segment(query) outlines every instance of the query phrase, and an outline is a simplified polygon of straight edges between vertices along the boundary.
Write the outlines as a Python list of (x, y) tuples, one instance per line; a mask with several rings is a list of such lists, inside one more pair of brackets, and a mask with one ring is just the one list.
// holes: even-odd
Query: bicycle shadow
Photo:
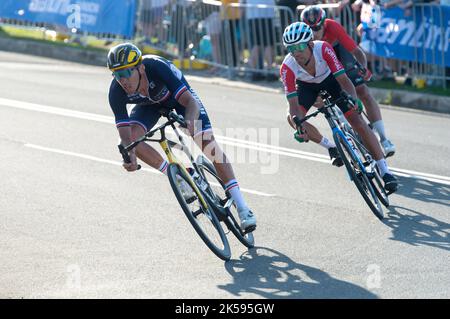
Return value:
[(434, 182), (408, 177), (397, 176), (399, 184), (399, 188), (395, 194), (398, 195), (418, 200), (423, 202), (439, 204), (443, 205), (450, 209), (450, 186)]
[(305, 265), (297, 263), (287, 256), (275, 250), (264, 247), (256, 247), (246, 252), (237, 260), (232, 260), (224, 264), (227, 271), (233, 278), (233, 282), (225, 285), (219, 285), (218, 288), (225, 290), (236, 296), (241, 296), (242, 293), (252, 293), (268, 299), (279, 298), (303, 299), (310, 298), (361, 298), (373, 299), (378, 298), (375, 294), (357, 285), (334, 278), (327, 273), (319, 269)]
[(392, 236), (390, 239), (407, 243), (413, 246), (425, 245), (450, 251), (450, 224), (439, 220), (408, 208), (390, 205), (389, 208), (389, 212), (383, 222), (386, 225), (392, 229)]

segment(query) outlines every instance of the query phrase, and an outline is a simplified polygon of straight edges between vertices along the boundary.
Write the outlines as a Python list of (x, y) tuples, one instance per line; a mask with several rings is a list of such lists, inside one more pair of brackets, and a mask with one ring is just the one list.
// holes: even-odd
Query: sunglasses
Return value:
[(304, 51), (308, 46), (308, 44), (306, 43), (299, 43), (301, 44), (292, 45), (287, 47), (288, 52), (293, 53), (297, 51)]
[(134, 67), (132, 68), (128, 68), (120, 70), (114, 71), (112, 73), (116, 80), (120, 80), (122, 78), (127, 78), (131, 77), (131, 76), (133, 72), (136, 68)]
[(322, 25), (318, 25), (320, 26), (310, 26), (311, 30), (316, 32), (321, 30), (322, 29)]

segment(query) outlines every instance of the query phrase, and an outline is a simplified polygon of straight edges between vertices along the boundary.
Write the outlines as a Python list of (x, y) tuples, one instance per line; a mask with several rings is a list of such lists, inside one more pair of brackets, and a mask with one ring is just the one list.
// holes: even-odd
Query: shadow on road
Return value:
[(440, 204), (444, 206), (448, 209), (450, 214), (450, 187), (446, 185), (428, 181), (407, 177), (397, 176), (399, 183), (399, 188), (396, 194), (402, 196), (410, 198), (424, 202), (431, 203)]
[(450, 250), (450, 224), (436, 219), (414, 210), (407, 208), (391, 205), (389, 208), (389, 212), (383, 222), (392, 229), (392, 240), (404, 242), (414, 246), (425, 245), (446, 250)]
[(232, 260), (224, 264), (225, 268), (233, 278), (233, 283), (218, 286), (219, 288), (227, 291), (238, 297), (243, 293), (249, 293), (258, 295), (265, 298), (293, 298), (297, 299), (308, 298), (377, 298), (377, 296), (369, 291), (357, 285), (334, 278), (322, 270), (305, 265), (297, 263), (287, 256), (273, 249), (262, 247), (256, 247), (243, 254), (238, 260)]

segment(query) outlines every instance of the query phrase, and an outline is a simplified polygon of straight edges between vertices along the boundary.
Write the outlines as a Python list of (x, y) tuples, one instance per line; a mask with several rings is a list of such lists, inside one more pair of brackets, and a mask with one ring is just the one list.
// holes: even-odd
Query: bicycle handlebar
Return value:
[[(137, 146), (141, 142), (151, 137), (158, 131), (163, 129), (167, 126), (172, 125), (174, 122), (179, 123), (182, 128), (187, 128), (187, 125), (183, 116), (177, 114), (173, 111), (170, 111), (167, 115), (167, 113), (162, 114), (169, 120), (167, 122), (160, 126), (148, 132), (143, 136), (132, 143), (126, 146), (119, 144), (118, 146), (119, 152), (120, 152), (125, 163), (132, 163), (128, 152)], [(141, 165), (138, 165), (138, 171), (141, 167)]]
[(299, 127), (301, 127), (302, 123), (303, 123), (309, 119), (316, 116), (321, 113), (324, 113), (327, 109), (332, 107), (343, 101), (348, 103), (353, 107), (355, 107), (356, 102), (352, 96), (343, 91), (341, 92), (341, 96), (335, 100), (331, 101), (331, 96), (325, 91), (320, 91), (319, 94), (321, 98), (325, 100), (329, 100), (329, 104), (324, 106), (313, 113), (304, 117), (304, 118), (300, 119), (296, 117), (293, 118), (294, 123)]
[[(124, 146), (120, 144), (118, 146), (119, 152), (120, 152), (125, 163), (131, 163), (131, 160), (129, 156), (128, 152)], [(137, 170), (141, 169), (141, 165), (138, 164), (137, 169)]]

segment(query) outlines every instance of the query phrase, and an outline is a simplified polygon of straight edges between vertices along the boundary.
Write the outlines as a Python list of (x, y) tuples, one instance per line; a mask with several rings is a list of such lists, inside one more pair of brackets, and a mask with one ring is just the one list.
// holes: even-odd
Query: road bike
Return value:
[[(187, 127), (183, 117), (167, 109), (160, 109), (160, 114), (168, 119), (165, 123), (149, 131), (128, 146), (117, 145), (125, 163), (130, 163), (129, 151), (136, 147), (140, 142), (158, 142), (166, 155), (169, 163), (167, 171), (171, 187), (179, 203), (188, 219), (202, 240), (213, 253), (223, 260), (230, 260), (231, 256), (230, 246), (226, 235), (231, 231), (243, 245), (249, 248), (254, 247), (253, 228), (243, 231), (240, 226), (236, 206), (230, 194), (224, 190), (224, 183), (219, 177), (213, 164), (205, 157), (201, 155), (195, 160), (174, 123), (178, 123), (182, 127)], [(183, 163), (177, 159), (172, 150), (174, 148), (184, 151), (191, 163), (188, 168)], [(167, 139), (165, 129), (170, 126), (172, 129), (180, 143)], [(159, 138), (152, 138), (157, 132), (161, 133)], [(223, 225), (228, 230), (226, 234)]]

